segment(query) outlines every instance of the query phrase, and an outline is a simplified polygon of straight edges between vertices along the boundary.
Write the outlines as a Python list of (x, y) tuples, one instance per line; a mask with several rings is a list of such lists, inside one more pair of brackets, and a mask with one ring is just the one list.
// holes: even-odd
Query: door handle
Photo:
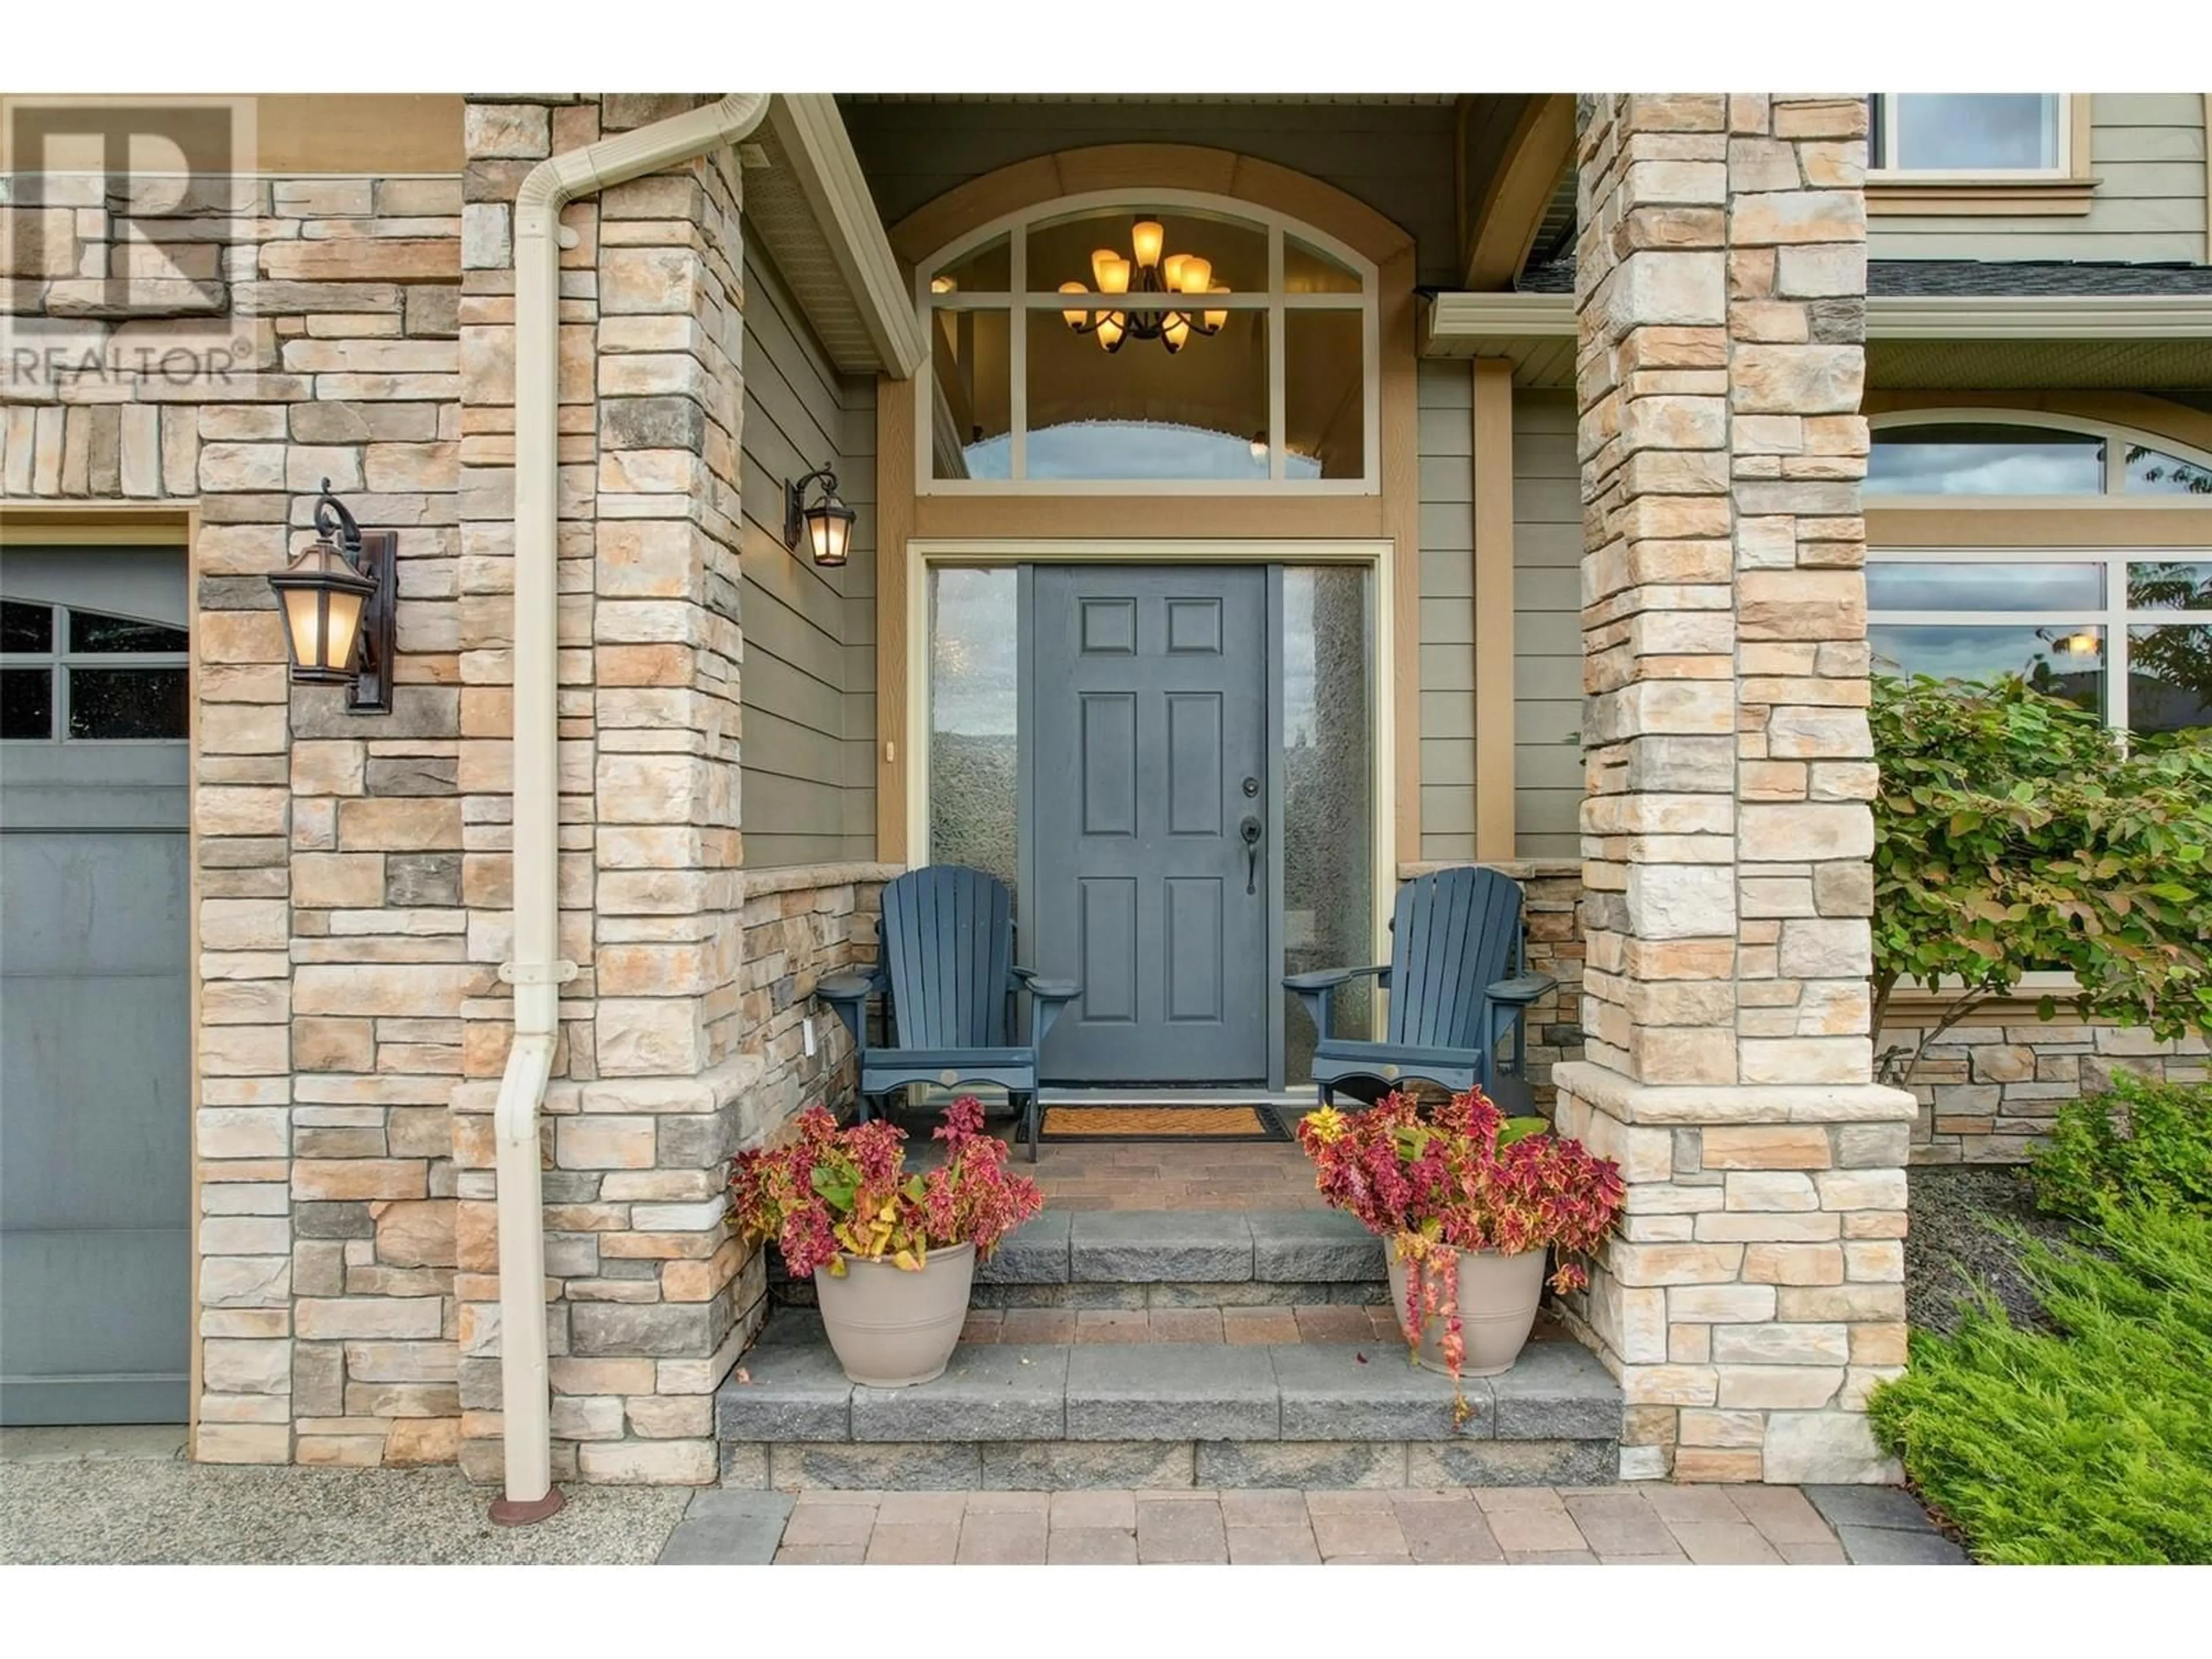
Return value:
[(1240, 833), (1248, 854), (1248, 896), (1256, 894), (1256, 873), (1258, 853), (1263, 833), (1262, 824), (1256, 816), (1248, 814), (1241, 820)]

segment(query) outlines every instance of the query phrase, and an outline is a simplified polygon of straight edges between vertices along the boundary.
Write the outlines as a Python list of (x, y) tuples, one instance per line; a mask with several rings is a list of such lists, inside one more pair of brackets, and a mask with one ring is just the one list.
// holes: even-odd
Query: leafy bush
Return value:
[(1456, 1251), (1492, 1251), (1509, 1255), (1556, 1247), (1561, 1255), (1551, 1283), (1561, 1292), (1587, 1285), (1588, 1270), (1576, 1257), (1593, 1255), (1610, 1234), (1625, 1196), (1618, 1164), (1590, 1154), (1579, 1140), (1553, 1135), (1542, 1118), (1506, 1118), (1480, 1089), (1462, 1092), (1425, 1111), (1413, 1093), (1394, 1090), (1366, 1111), (1346, 1115), (1328, 1106), (1304, 1116), (1297, 1127), (1297, 1142), (1316, 1167), (1316, 1188), (1330, 1206), (1351, 1214), (1376, 1237), (1390, 1240), (1399, 1261), (1411, 1264), (1401, 1322), (1413, 1349), (1429, 1318), (1442, 1321), (1441, 1354), (1456, 1385), (1466, 1348), (1457, 1302)]
[(2034, 1162), (2033, 1173), (2038, 1204), (2048, 1211), (2094, 1221), (2113, 1202), (2129, 1202), (2212, 1212), (2212, 1085), (2173, 1085), (2124, 1074), (2116, 1078), (2113, 1093), (2081, 1099), (2062, 1109), (2048, 1145)]
[(1959, 1525), (1978, 1559), (2005, 1564), (2212, 1563), (2212, 1212), (2110, 1203), (2085, 1248), (2029, 1246), (2022, 1264), (2060, 1334), (2015, 1328), (1993, 1301), (1968, 1310), (1954, 1336), (1914, 1333), (1910, 1372), (1875, 1390), (1869, 1407), (1875, 1431), (1901, 1459), (1923, 1496)]
[[(1952, 993), (1948, 1006), (1911, 1051), (1887, 1055), (1887, 1075), (1901, 1079), (1928, 1042), (1991, 1000), (2012, 994), (2022, 974), (2032, 969), (2070, 970), (2081, 989), (2066, 1000), (2080, 1017), (2113, 1019), (2169, 1036), (2212, 1025), (2212, 732), (2134, 738), (2124, 746), (2094, 713), (2035, 690), (2016, 677), (1978, 687), (1918, 677), (1875, 680), (1870, 716), (1881, 780), (1875, 811), (1874, 1024), (1879, 1033), (1892, 991), (1910, 981)], [(2044, 998), (2044, 1018), (2053, 1016), (2057, 999)]]
[(945, 1160), (925, 1176), (905, 1173), (904, 1132), (885, 1118), (841, 1129), (827, 1109), (817, 1103), (799, 1113), (785, 1143), (740, 1153), (731, 1174), (732, 1224), (750, 1241), (775, 1240), (793, 1274), (806, 1276), (821, 1268), (842, 1277), (848, 1255), (918, 1273), (927, 1266), (929, 1250), (972, 1243), (979, 1261), (988, 1261), (1003, 1237), (1037, 1212), (1044, 1201), (1036, 1183), (1008, 1171), (1006, 1143), (984, 1131), (982, 1108), (975, 1097), (963, 1095), (953, 1102), (933, 1138), (946, 1144)]

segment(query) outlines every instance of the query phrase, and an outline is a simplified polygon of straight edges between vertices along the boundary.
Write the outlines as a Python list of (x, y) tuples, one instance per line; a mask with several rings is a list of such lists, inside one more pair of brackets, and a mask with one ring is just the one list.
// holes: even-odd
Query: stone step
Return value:
[[(979, 1267), (972, 1302), (978, 1308), (1039, 1306), (1111, 1308), (1313, 1304), (1331, 1302), (1370, 1303), (1388, 1300), (1384, 1246), (1350, 1218), (1333, 1211), (1182, 1212), (1089, 1212), (1048, 1209), (1006, 1239), (992, 1259)], [(790, 1306), (812, 1304), (812, 1285), (781, 1277), (773, 1280), (778, 1301)]]
[(1607, 1483), (1616, 1479), (1623, 1407), (1619, 1388), (1589, 1352), (1571, 1340), (1533, 1342), (1508, 1373), (1462, 1382), (1470, 1415), (1455, 1425), (1450, 1379), (1410, 1366), (1401, 1347), (1345, 1342), (1255, 1346), (1201, 1343), (962, 1345), (942, 1378), (907, 1389), (851, 1384), (812, 1323), (781, 1312), (715, 1398), (725, 1486), (757, 1488), (1395, 1486)]

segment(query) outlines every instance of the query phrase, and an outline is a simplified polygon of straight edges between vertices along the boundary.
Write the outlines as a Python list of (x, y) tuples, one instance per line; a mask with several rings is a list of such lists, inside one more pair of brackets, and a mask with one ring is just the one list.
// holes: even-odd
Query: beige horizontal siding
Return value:
[[(784, 283), (761, 256), (746, 258), (743, 362), (744, 405), (741, 453), (743, 702), (741, 824), (749, 867), (870, 858), (874, 851), (874, 382), (839, 376), (813, 338)], [(841, 497), (857, 512), (849, 562), (842, 571), (823, 571), (782, 543), (785, 483), (824, 464), (837, 471)]]
[(1475, 643), (1473, 567), (1474, 534), (1470, 374), (1464, 362), (1423, 362), (1419, 368), (1419, 638), (1422, 860), (1471, 859), (1474, 851), (1474, 701)]
[(1573, 398), (1571, 394), (1516, 391), (1514, 409), (1514, 450), (1516, 851), (1521, 859), (1577, 856), (1583, 781), (1579, 740), (1582, 710), (1582, 662), (1579, 613), (1582, 530)]
[(2206, 258), (2206, 131), (2203, 94), (2094, 94), (2092, 108), (2091, 157), (2097, 184), (2087, 215), (2008, 216), (1877, 216), (1870, 221), (1869, 255), (1876, 259), (1954, 258), (2203, 263)]

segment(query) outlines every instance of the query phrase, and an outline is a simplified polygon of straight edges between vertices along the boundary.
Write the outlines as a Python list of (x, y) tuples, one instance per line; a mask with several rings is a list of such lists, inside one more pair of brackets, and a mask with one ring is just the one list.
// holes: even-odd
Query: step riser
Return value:
[[(1397, 1339), (1291, 1342), (999, 1340), (961, 1344), (941, 1379), (902, 1390), (852, 1385), (821, 1333), (812, 1281), (772, 1281), (778, 1310), (714, 1403), (725, 1486), (750, 1489), (1419, 1488), (1467, 1485), (1605, 1485), (1619, 1479), (1622, 1395), (1594, 1356), (1572, 1341), (1537, 1340), (1506, 1374), (1462, 1381), (1467, 1418), (1457, 1419), (1449, 1380), (1412, 1366)], [(978, 1273), (970, 1303), (977, 1310), (1369, 1309), (1389, 1304), (1383, 1243), (1333, 1212), (1135, 1212), (1048, 1211), (1018, 1231)], [(1333, 1316), (1297, 1323), (1310, 1338), (1336, 1327)], [(1030, 1324), (1085, 1334), (1075, 1317)]]
[[(1364, 1306), (1384, 1304), (1390, 1300), (1388, 1281), (1379, 1278), (1370, 1281), (1199, 1282), (1012, 1284), (975, 1283), (969, 1301), (977, 1309), (1048, 1308), (1125, 1310), (1147, 1309), (1316, 1306), (1331, 1304)], [(771, 1281), (771, 1298), (776, 1306), (813, 1309), (818, 1303), (811, 1281)]]
[(1425, 1489), (1457, 1486), (1601, 1486), (1619, 1480), (1619, 1445), (1613, 1439), (1449, 1442), (1073, 1441), (809, 1443), (726, 1443), (721, 1449), (722, 1485), (753, 1490), (1185, 1490), (1193, 1488)]
[[(1385, 1246), (1346, 1217), (1330, 1212), (1048, 1212), (1012, 1234), (978, 1270), (972, 1301), (979, 1307), (1050, 1306), (1106, 1308), (1282, 1305), (1388, 1301)], [(770, 1293), (785, 1306), (813, 1306), (812, 1282), (788, 1277), (778, 1255), (772, 1257)]]

